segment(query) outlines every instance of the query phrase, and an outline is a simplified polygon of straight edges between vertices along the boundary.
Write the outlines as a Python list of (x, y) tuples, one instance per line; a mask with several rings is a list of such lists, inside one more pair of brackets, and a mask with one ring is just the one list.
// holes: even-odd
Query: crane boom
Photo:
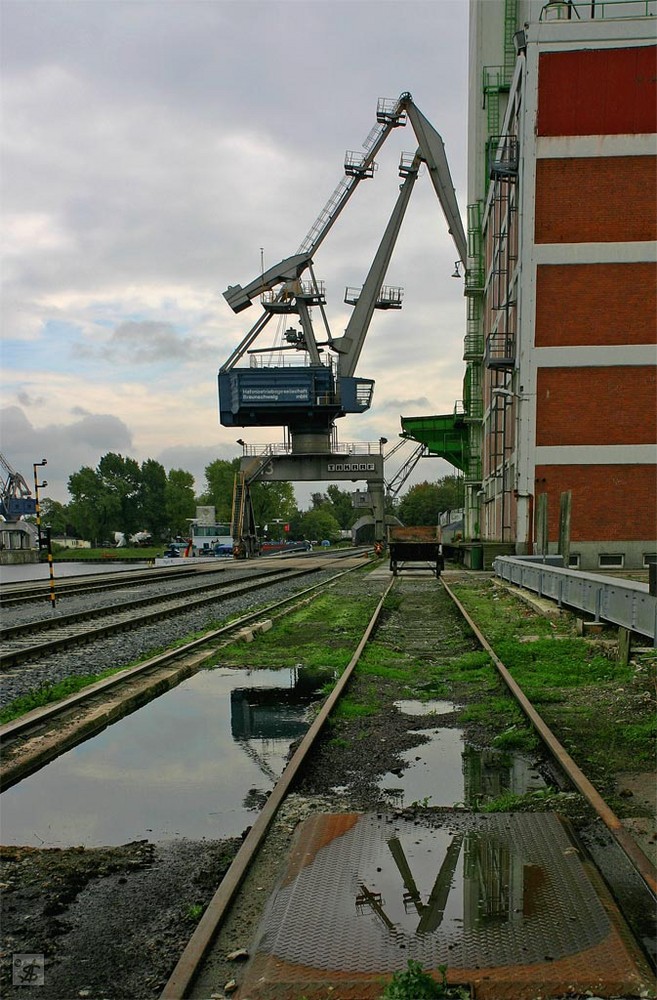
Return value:
[(448, 225), (448, 229), (464, 267), (467, 265), (467, 241), (446, 156), (442, 138), (411, 100), (407, 105), (408, 116), (419, 144), (419, 150), (428, 168), (431, 181), (444, 213)]
[(276, 264), (251, 282), (244, 289), (241, 285), (230, 286), (224, 293), (224, 297), (235, 313), (239, 312), (251, 305), (253, 299), (270, 290), (280, 283), (297, 280), (303, 272), (312, 262), (310, 253), (298, 253)]
[(417, 153), (401, 187), (397, 201), (351, 317), (342, 338), (334, 339), (333, 346), (340, 356), (338, 362), (338, 371), (340, 375), (353, 376), (376, 305), (378, 295), (383, 284), (390, 260), (418, 173), (421, 161)]
[(285, 259), (272, 267), (244, 288), (239, 285), (229, 287), (223, 294), (233, 311), (238, 312), (252, 304), (252, 299), (271, 289), (280, 282), (298, 279), (305, 269), (312, 264), (312, 256), (323, 241), (354, 192), (360, 181), (373, 175), (373, 167), (375, 156), (393, 129), (406, 123), (404, 94), (394, 107), (377, 111), (379, 124), (373, 128), (365, 141), (367, 152), (357, 162), (353, 160), (344, 166), (349, 173), (338, 185), (302, 243), (296, 255)]

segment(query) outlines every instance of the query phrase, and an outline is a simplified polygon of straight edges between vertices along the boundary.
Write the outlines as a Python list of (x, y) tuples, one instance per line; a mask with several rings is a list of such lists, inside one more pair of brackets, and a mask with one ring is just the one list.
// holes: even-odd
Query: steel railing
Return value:
[(657, 597), (650, 594), (648, 584), (557, 567), (519, 557), (501, 556), (494, 560), (493, 567), (497, 576), (525, 589), (531, 590), (539, 595), (556, 601), (559, 607), (565, 606), (593, 615), (594, 621), (605, 621), (641, 634), (651, 639), (657, 646)]

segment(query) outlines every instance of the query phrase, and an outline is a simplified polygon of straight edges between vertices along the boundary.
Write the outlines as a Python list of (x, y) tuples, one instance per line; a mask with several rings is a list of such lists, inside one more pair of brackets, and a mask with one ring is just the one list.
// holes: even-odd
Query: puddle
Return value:
[(464, 801), (464, 784), (461, 764), (464, 751), (463, 730), (455, 729), (422, 730), (431, 740), (402, 753), (400, 757), (408, 766), (398, 772), (388, 772), (378, 782), (384, 798), (391, 806), (399, 808), (422, 802), (432, 806), (451, 806)]
[(93, 739), (73, 749), (2, 794), (1, 843), (37, 846), (112, 846), (136, 840), (215, 839), (238, 836), (251, 824), (265, 797), (284, 769), (290, 743), (306, 732), (305, 711), (312, 693), (304, 688), (303, 675), (294, 670), (217, 670), (197, 673), (166, 694), (109, 727)]
[(478, 751), (465, 745), (462, 729), (442, 728), (433, 730), (423, 730), (422, 734), (430, 737), (429, 741), (399, 755), (407, 766), (398, 772), (389, 772), (380, 779), (379, 784), (385, 802), (396, 808), (405, 808), (417, 802), (431, 806), (446, 806), (465, 805), (473, 809), (505, 793), (519, 794), (545, 787), (545, 782), (531, 762), (522, 756), (498, 751)]
[(414, 716), (441, 715), (450, 714), (455, 711), (454, 702), (434, 700), (425, 701), (413, 700), (402, 700), (394, 702), (394, 707), (404, 714)]
[[(508, 979), (510, 965), (545, 964), (549, 972), (555, 961), (608, 939), (610, 921), (563, 828), (554, 815), (454, 817), (427, 823), (380, 815), (345, 816), (339, 825), (333, 817), (317, 817), (306, 822), (297, 836), (303, 840), (305, 863), (300, 872), (297, 861), (283, 877), (263, 919), (254, 949), (271, 957), (271, 971), (261, 963), (257, 967), (261, 983), (283, 963), (312, 979), (312, 970), (332, 968), (358, 975), (369, 969), (385, 971), (404, 967), (409, 957), (434, 970), (442, 962), (454, 970), (501, 967)], [(331, 941), (331, 954), (326, 957), (326, 939)]]

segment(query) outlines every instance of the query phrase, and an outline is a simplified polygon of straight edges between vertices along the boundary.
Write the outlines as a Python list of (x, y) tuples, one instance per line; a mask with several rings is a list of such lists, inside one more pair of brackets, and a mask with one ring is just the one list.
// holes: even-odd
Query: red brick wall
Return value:
[(653, 465), (627, 465), (555, 466), (536, 466), (535, 496), (548, 492), (548, 524), (550, 541), (556, 541), (558, 536), (559, 502), (561, 493), (570, 490), (572, 494), (571, 527), (571, 542), (624, 540), (631, 541), (654, 540), (657, 535), (656, 513), (657, 507), (657, 471)]
[(653, 263), (632, 263), (602, 264), (539, 265), (537, 272), (537, 294), (535, 343), (536, 347), (559, 346), (643, 344), (655, 344), (657, 340), (657, 266)]
[(651, 133), (657, 131), (657, 46), (638, 46), (626, 48), (542, 53), (539, 58), (538, 134), (547, 136), (623, 134), (628, 133)]
[(649, 241), (657, 238), (656, 192), (657, 188), (657, 156), (539, 159), (536, 164), (535, 243), (562, 243)]
[(536, 446), (584, 445), (650, 444), (656, 442), (657, 412), (657, 368), (648, 366), (615, 366), (603, 367), (539, 368), (537, 374), (537, 423)]

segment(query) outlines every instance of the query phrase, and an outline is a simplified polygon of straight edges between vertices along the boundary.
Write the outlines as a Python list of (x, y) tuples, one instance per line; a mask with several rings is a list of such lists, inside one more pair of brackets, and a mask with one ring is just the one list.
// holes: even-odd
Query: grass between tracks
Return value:
[[(573, 758), (592, 781), (608, 796), (613, 796), (615, 774), (653, 771), (655, 767), (654, 749), (657, 726), (655, 691), (657, 655), (653, 649), (636, 650), (627, 665), (620, 663), (612, 629), (598, 641), (577, 637), (575, 617), (565, 612), (556, 619), (547, 619), (530, 610), (514, 595), (490, 581), (474, 580), (454, 585), (453, 589), (510, 672)], [(491, 711), (496, 711), (496, 702), (492, 700), (487, 704)], [(478, 711), (476, 704), (469, 711)]]
[(225, 665), (275, 669), (279, 667), (301, 665), (308, 671), (330, 669), (339, 675), (347, 665), (360, 638), (375, 609), (379, 599), (379, 595), (340, 595), (333, 592), (320, 596), (305, 606), (277, 621), (274, 629), (259, 635), (255, 643), (234, 642), (223, 648), (218, 659)]
[[(628, 811), (623, 801), (614, 798), (616, 776), (624, 772), (653, 771), (656, 726), (655, 687), (657, 656), (651, 650), (636, 652), (627, 666), (619, 662), (612, 630), (599, 641), (578, 637), (575, 617), (565, 612), (555, 619), (544, 618), (493, 581), (471, 580), (454, 586), (455, 591), (509, 670), (577, 763), (621, 814)], [(531, 752), (540, 742), (513, 698), (508, 694), (486, 651), (465, 648), (459, 633), (436, 649), (410, 656), (402, 642), (379, 628), (358, 664), (354, 680), (332, 714), (333, 721), (365, 720), (390, 704), (391, 698), (454, 699), (460, 706), (458, 723), (484, 733), (487, 742), (497, 750)], [(234, 644), (222, 653), (223, 662), (260, 668), (301, 664), (308, 670), (330, 668), (338, 676), (347, 664), (376, 603), (376, 597), (332, 594), (324, 596), (286, 618), (252, 644)], [(488, 808), (548, 808), (547, 798), (561, 793), (549, 790), (522, 797), (505, 797)], [(382, 616), (394, 617), (400, 597), (392, 594)], [(447, 607), (436, 606), (434, 613), (447, 615)], [(335, 731), (334, 738), (338, 742), (346, 735)]]

